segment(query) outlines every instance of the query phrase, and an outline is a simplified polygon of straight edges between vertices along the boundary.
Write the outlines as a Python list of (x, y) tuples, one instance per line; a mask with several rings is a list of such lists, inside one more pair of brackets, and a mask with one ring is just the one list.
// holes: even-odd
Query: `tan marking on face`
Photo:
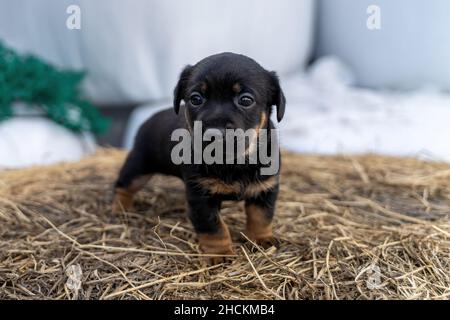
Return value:
[(206, 83), (204, 81), (201, 85), (200, 89), (203, 94), (207, 93), (206, 92), (208, 87)]
[(186, 124), (190, 133), (191, 133), (192, 136), (193, 133), (193, 129), (191, 123), (191, 118), (187, 107), (184, 107), (184, 111), (185, 115)]
[(261, 112), (261, 117), (260, 117), (261, 119), (259, 125), (259, 127), (257, 128), (258, 134), (259, 132), (266, 124), (267, 120), (267, 116), (265, 112)]
[(228, 184), (219, 179), (215, 178), (201, 178), (196, 181), (200, 184), (200, 186), (203, 188), (207, 190), (212, 194), (231, 194), (240, 193), (241, 191), (241, 187), (239, 183), (237, 182), (231, 183), (233, 184)]
[(256, 197), (260, 194), (264, 192), (266, 192), (274, 188), (278, 183), (278, 176), (273, 176), (263, 181), (259, 181), (251, 183), (247, 186), (245, 190), (244, 195), (249, 198)]
[(261, 112), (260, 115), (260, 121), (258, 125), (254, 128), (256, 131), (256, 135), (253, 136), (251, 141), (250, 141), (248, 149), (246, 151), (246, 155), (248, 155), (252, 154), (257, 151), (257, 142), (260, 131), (266, 124), (267, 122), (267, 116), (265, 112)]
[(253, 204), (249, 204), (251, 205), (246, 205), (245, 209), (247, 218), (246, 229), (245, 233), (250, 240), (258, 242), (262, 240), (272, 238), (273, 236), (272, 225), (267, 216), (263, 208)]
[(128, 188), (116, 188), (114, 194), (112, 206), (112, 212), (117, 213), (125, 211), (131, 211), (133, 208), (133, 201), (135, 193), (142, 189), (149, 180), (152, 175), (145, 175), (134, 179)]
[(233, 92), (238, 93), (240, 93), (242, 89), (240, 84), (239, 83), (235, 83), (232, 88), (233, 90)]
[(205, 253), (210, 254), (217, 254), (232, 255), (233, 253), (232, 246), (232, 242), (229, 230), (227, 226), (219, 216), (219, 224), (220, 224), (218, 232), (213, 234), (205, 234), (207, 233), (198, 234), (198, 238), (201, 250)]

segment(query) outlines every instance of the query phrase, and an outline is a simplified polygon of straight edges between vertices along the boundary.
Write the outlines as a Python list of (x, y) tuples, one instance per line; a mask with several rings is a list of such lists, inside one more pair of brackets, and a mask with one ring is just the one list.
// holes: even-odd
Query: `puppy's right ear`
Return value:
[(187, 84), (193, 68), (193, 67), (189, 65), (184, 68), (184, 69), (181, 74), (178, 82), (174, 90), (174, 98), (173, 105), (175, 113), (178, 114), (179, 112), (181, 101), (184, 98)]

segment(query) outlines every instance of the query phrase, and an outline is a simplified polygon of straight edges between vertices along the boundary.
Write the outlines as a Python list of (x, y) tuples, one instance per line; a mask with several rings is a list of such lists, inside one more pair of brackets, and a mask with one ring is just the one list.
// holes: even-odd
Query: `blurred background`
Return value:
[[(7, 168), (74, 160), (95, 151), (98, 145), (130, 148), (137, 129), (144, 120), (158, 110), (171, 106), (172, 91), (183, 66), (194, 63), (211, 54), (228, 51), (245, 54), (255, 59), (266, 68), (278, 72), (288, 101), (285, 119), (279, 124), (282, 147), (296, 152), (325, 154), (374, 153), (450, 161), (450, 1), (441, 0), (185, 0), (1, 0), (0, 5), (0, 42), (4, 48), (0, 55), (0, 167)], [(85, 71), (85, 78), (77, 77), (76, 71)], [(108, 128), (102, 116), (111, 119)]]

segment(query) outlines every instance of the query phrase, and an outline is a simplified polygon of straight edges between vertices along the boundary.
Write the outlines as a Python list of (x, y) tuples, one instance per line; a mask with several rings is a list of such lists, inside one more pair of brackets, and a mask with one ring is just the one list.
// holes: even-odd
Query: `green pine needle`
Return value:
[(12, 109), (13, 102), (22, 102), (31, 107), (40, 110), (49, 118), (75, 132), (90, 131), (96, 134), (101, 134), (107, 131), (109, 124), (109, 119), (104, 118), (93, 105), (82, 97), (79, 87), (85, 75), (84, 73), (67, 70), (60, 70), (36, 57), (29, 55), (20, 55), (5, 46), (0, 41), (0, 121), (10, 118), (15, 115)]

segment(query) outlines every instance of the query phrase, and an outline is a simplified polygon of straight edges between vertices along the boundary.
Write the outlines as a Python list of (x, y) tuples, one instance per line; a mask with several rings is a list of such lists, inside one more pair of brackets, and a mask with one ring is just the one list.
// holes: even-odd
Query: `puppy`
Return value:
[[(115, 185), (113, 204), (113, 211), (131, 210), (134, 194), (143, 187), (153, 174), (157, 173), (175, 176), (183, 179), (186, 189), (188, 215), (196, 231), (201, 249), (205, 253), (220, 256), (212, 259), (213, 263), (223, 262), (223, 255), (233, 255), (232, 242), (228, 228), (219, 214), (222, 200), (244, 200), (247, 221), (245, 233), (248, 238), (260, 245), (266, 247), (274, 244), (275, 240), (272, 230), (272, 225), (279, 188), (279, 169), (271, 174), (262, 174), (260, 170), (268, 165), (260, 162), (260, 157), (256, 155), (256, 161), (230, 164), (226, 162), (209, 164), (192, 162), (175, 164), (173, 160), (173, 149), (178, 143), (171, 138), (174, 130), (183, 129), (193, 136), (196, 123), (202, 123), (202, 133), (210, 129), (222, 132), (235, 129), (255, 129), (258, 139), (247, 142), (243, 157), (248, 160), (260, 142), (259, 135), (264, 129), (268, 133), (265, 142), (270, 146), (274, 145), (275, 128), (269, 117), (275, 105), (277, 118), (280, 122), (284, 116), (286, 102), (276, 74), (266, 70), (249, 57), (231, 53), (223, 53), (208, 57), (193, 66), (187, 66), (182, 72), (174, 92), (173, 108), (159, 112), (145, 122), (141, 127), (135, 139), (134, 145), (121, 170)], [(217, 138), (217, 142), (224, 143), (229, 139), (227, 134), (224, 139)], [(186, 157), (191, 160), (195, 155), (191, 154)], [(236, 150), (237, 156), (243, 156)], [(278, 158), (280, 150), (276, 150)], [(203, 142), (201, 148), (205, 147)]]

